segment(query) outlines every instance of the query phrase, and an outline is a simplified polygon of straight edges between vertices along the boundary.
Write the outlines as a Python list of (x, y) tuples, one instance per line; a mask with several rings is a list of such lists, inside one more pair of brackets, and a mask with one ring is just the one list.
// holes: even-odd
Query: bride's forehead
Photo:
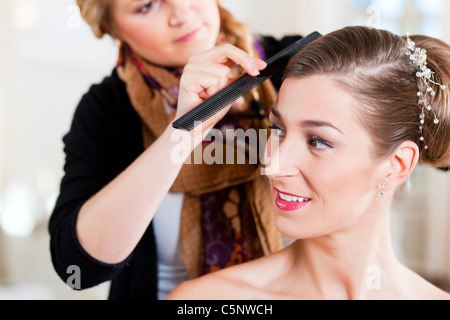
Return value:
[(308, 110), (308, 112), (319, 112), (323, 109), (329, 109), (335, 112), (343, 112), (342, 107), (350, 107), (354, 105), (354, 99), (337, 85), (337, 84), (331, 77), (323, 76), (311, 76), (313, 77), (295, 78), (289, 78), (284, 81), (279, 93), (275, 110), (284, 117), (289, 116), (283, 113), (287, 113), (290, 109), (299, 109)]

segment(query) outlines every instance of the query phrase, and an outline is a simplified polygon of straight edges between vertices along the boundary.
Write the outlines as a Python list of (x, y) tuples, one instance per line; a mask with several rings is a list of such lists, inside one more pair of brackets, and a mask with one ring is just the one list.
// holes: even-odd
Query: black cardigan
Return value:
[[(144, 151), (140, 118), (133, 108), (127, 94), (125, 85), (120, 79), (115, 70), (99, 84), (92, 85), (90, 89), (82, 98), (75, 112), (70, 130), (63, 138), (66, 160), (64, 168), (65, 174), (61, 182), (59, 197), (49, 222), (50, 248), (53, 265), (60, 278), (70, 286), (79, 289), (91, 288), (105, 282), (112, 280), (109, 296), (110, 300), (125, 299), (157, 299), (157, 256), (154, 232), (151, 223), (137, 246), (129, 257), (121, 263), (113, 265), (103, 263), (93, 258), (81, 247), (75, 232), (76, 219), (80, 208), (85, 202), (123, 171)], [(298, 39), (298, 36), (286, 37), (279, 41), (271, 37), (262, 37), (262, 43), (267, 58)], [(79, 271), (80, 288), (74, 278), (75, 274), (72, 266), (76, 266)], [(278, 90), (281, 82), (281, 75), (272, 80)]]

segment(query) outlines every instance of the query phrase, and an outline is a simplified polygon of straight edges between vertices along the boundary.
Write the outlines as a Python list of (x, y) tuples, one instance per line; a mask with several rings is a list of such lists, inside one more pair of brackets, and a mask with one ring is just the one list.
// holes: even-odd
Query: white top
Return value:
[(180, 224), (182, 207), (184, 196), (183, 194), (168, 193), (162, 202), (155, 215), (153, 223), (156, 241), (158, 264), (158, 300), (164, 300), (167, 296), (175, 287), (175, 286), (188, 279), (186, 269), (181, 256), (180, 239)]

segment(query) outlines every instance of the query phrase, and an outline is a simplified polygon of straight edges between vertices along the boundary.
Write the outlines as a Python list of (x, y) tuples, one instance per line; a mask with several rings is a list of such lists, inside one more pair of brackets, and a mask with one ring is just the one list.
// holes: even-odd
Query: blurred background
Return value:
[[(101, 81), (104, 76), (109, 75), (116, 62), (118, 44), (108, 37), (98, 40), (81, 18), (74, 0), (0, 0), (0, 299), (107, 299), (108, 283), (82, 292), (73, 292), (56, 276), (51, 263), (47, 225), (57, 195), (64, 164), (62, 137), (68, 131), (73, 113), (81, 97), (93, 83)], [(390, 30), (398, 34), (421, 33), (450, 41), (450, 1), (442, 0), (277, 0), (222, 0), (223, 4), (240, 20), (250, 25), (255, 33), (280, 37), (290, 34), (307, 34), (316, 30), (324, 34), (348, 25), (366, 25)], [(411, 194), (397, 205), (392, 215), (392, 231), (395, 248), (401, 261), (430, 281), (450, 292), (450, 174), (439, 173), (426, 168), (420, 168), (413, 174)]]

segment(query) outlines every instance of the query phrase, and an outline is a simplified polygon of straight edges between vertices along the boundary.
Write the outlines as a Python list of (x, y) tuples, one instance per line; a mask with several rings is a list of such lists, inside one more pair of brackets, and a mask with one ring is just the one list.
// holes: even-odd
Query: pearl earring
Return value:
[(384, 198), (385, 196), (385, 192), (386, 184), (387, 183), (383, 182), (381, 184), (381, 189), (380, 198)]

